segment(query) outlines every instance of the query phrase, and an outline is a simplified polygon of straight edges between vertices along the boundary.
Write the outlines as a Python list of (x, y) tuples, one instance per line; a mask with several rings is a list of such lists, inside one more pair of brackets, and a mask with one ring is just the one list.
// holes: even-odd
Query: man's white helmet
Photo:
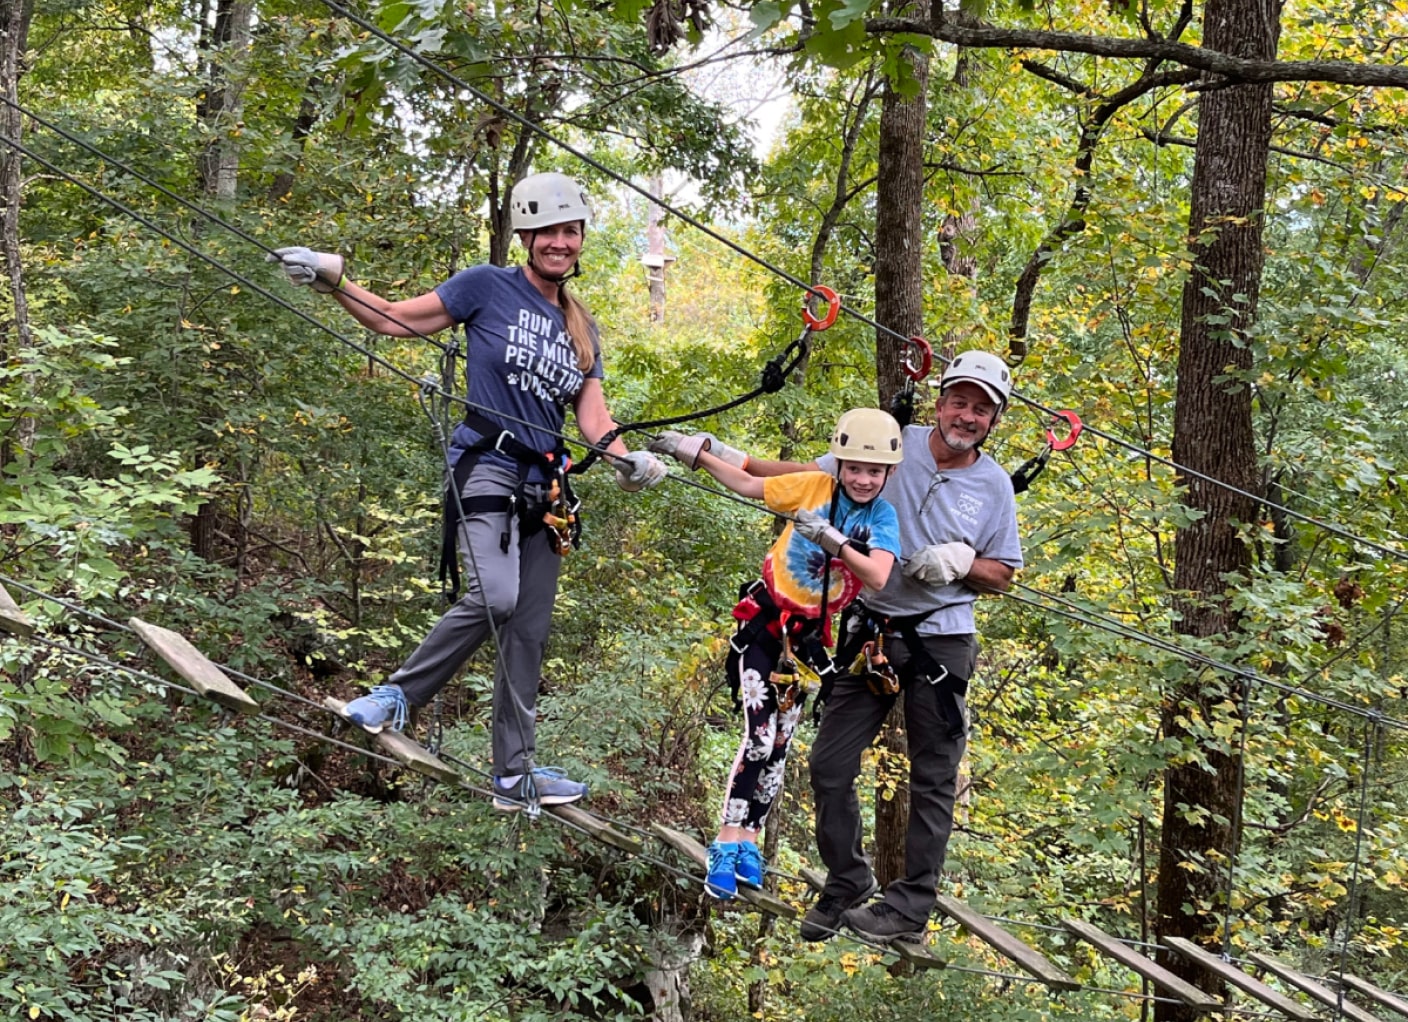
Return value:
[(897, 421), (885, 411), (872, 408), (856, 408), (843, 413), (837, 422), (830, 444), (830, 453), (838, 459), (889, 465), (897, 465), (902, 459), (902, 431)]
[(513, 231), (534, 230), (566, 222), (583, 221), (584, 228), (590, 219), (590, 211), (585, 190), (573, 179), (561, 173), (541, 173), (525, 177), (514, 186), (510, 199), (512, 227)]
[(967, 351), (955, 357), (944, 372), (940, 384), (940, 392), (946, 391), (951, 385), (960, 382), (972, 382), (981, 387), (999, 406), (999, 410), (1006, 406), (1011, 392), (1011, 376), (1008, 366), (998, 356), (982, 351)]

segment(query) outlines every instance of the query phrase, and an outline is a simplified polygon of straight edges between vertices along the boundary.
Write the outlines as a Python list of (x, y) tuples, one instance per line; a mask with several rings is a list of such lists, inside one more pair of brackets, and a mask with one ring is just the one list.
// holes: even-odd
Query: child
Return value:
[(702, 468), (738, 495), (762, 499), (772, 511), (795, 513), (764, 559), (762, 578), (746, 586), (732, 614), (739, 621), (727, 666), (734, 693), (746, 713), (747, 726), (732, 768), (718, 836), (710, 846), (706, 892), (722, 900), (734, 897), (738, 883), (760, 888), (764, 866), (756, 839), (783, 781), (788, 745), (810, 691), (801, 679), (832, 668), (823, 646), (830, 644), (830, 617), (852, 601), (863, 586), (881, 590), (900, 551), (896, 512), (879, 494), (902, 454), (900, 426), (889, 414), (872, 408), (847, 411), (838, 420), (829, 450), (837, 460), (837, 476), (815, 471), (759, 479), (709, 453), (710, 437), (665, 433), (650, 445), (651, 450), (673, 456), (691, 468)]

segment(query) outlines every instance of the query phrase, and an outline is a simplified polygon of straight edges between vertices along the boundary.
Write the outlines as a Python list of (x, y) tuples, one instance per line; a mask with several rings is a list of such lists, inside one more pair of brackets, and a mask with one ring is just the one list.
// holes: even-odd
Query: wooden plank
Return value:
[(945, 969), (948, 964), (946, 960), (930, 952), (924, 943), (914, 943), (898, 940), (893, 940), (886, 946), (892, 950), (903, 960), (918, 968), (933, 970)]
[(1222, 1002), (1164, 968), (1129, 946), (1084, 920), (1063, 918), (1060, 923), (1072, 933), (1149, 981), (1193, 1007), (1202, 1011), (1212, 1011), (1222, 1007)]
[(31, 619), (27, 617), (4, 588), (0, 585), (0, 631), (7, 632), (20, 637), (28, 637), (34, 634), (35, 627)]
[(564, 805), (544, 806), (543, 810), (581, 828), (598, 840), (633, 854), (641, 852), (644, 843), (613, 828), (594, 815), (574, 805)]
[(1299, 1022), (1311, 1022), (1316, 1017), (1309, 1009), (1267, 986), (1245, 972), (1187, 940), (1179, 937), (1165, 937), (1164, 943), (1186, 959), (1200, 964), (1208, 971), (1232, 984), (1254, 998)]
[(451, 783), (458, 783), (461, 779), (460, 773), (432, 754), (423, 746), (400, 733), (389, 731), (385, 731), (374, 736), (377, 745), (411, 770), (433, 778)]
[(1341, 995), (1308, 976), (1264, 954), (1252, 952), (1247, 957), (1285, 982), (1301, 990), (1314, 1000), (1322, 1004), (1336, 1009), (1355, 1022), (1382, 1022), (1376, 1016), (1349, 1002), (1346, 997), (1341, 1004)]
[(1347, 974), (1336, 974), (1337, 981), (1376, 1003), (1408, 1018), (1408, 1001), (1355, 976)]
[(1077, 990), (1082, 984), (1052, 963), (1042, 954), (957, 900), (939, 895), (937, 902), (939, 909), (1046, 985), (1057, 990)]
[[(455, 784), (461, 783), (464, 779), (459, 772), (442, 761), (423, 746), (402, 734), (380, 728), (361, 728), (374, 736), (378, 746), (409, 769), (433, 778)], [(345, 702), (329, 695), (322, 704), (346, 720)]]
[(810, 867), (803, 867), (800, 871), (800, 875), (811, 888), (818, 893), (824, 891), (827, 875), (824, 873)]
[(259, 705), (179, 633), (145, 622), (135, 616), (128, 619), (128, 626), (159, 656), (202, 695), (230, 709), (247, 713), (259, 713)]
[[(691, 836), (654, 822), (650, 828), (658, 837), (693, 861), (702, 869), (707, 870), (707, 849)], [(797, 910), (794, 906), (766, 892), (739, 885), (738, 897), (763, 911), (788, 918), (795, 918)]]

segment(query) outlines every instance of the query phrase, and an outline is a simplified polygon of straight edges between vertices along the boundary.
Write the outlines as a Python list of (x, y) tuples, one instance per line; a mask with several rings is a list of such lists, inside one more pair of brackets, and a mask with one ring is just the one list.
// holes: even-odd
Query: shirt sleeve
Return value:
[(873, 550), (878, 549), (890, 552), (898, 559), (901, 555), (898, 516), (893, 506), (882, 498), (876, 498), (872, 509), (870, 545)]
[(770, 510), (778, 512), (794, 512), (800, 509), (817, 510), (830, 500), (831, 478), (820, 472), (798, 472), (764, 478), (763, 500)]
[(481, 264), (463, 269), (435, 288), (435, 292), (440, 298), (448, 313), (455, 322), (462, 323), (474, 318), (483, 307), (489, 290), (485, 271), (494, 269)]

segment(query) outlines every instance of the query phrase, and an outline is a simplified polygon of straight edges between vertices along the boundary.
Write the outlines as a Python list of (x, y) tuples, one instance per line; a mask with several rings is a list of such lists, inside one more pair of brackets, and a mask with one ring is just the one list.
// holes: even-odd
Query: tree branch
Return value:
[(875, 34), (920, 34), (960, 46), (979, 48), (1029, 49), (1083, 53), (1102, 57), (1167, 61), (1212, 74), (1247, 82), (1315, 81), (1355, 86), (1408, 88), (1408, 66), (1358, 63), (1349, 61), (1284, 61), (1243, 59), (1202, 47), (1157, 39), (1097, 36), (1043, 30), (961, 25), (956, 21), (937, 18), (932, 23), (899, 18), (879, 18), (866, 21), (866, 31)]

